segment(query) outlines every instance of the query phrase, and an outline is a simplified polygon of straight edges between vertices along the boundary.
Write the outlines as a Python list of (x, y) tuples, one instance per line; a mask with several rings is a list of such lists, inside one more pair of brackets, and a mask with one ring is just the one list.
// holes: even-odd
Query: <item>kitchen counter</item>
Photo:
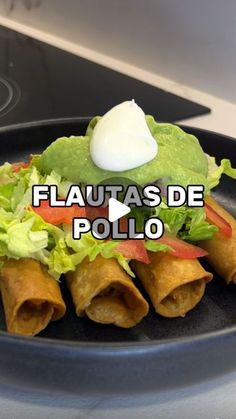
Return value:
[[(0, 386), (0, 419), (38, 419), (42, 418), (59, 419), (111, 419), (131, 418), (140, 419), (190, 419), (235, 419), (236, 413), (235, 395), (236, 391), (236, 372), (212, 380), (180, 389), (151, 394), (127, 396), (123, 397), (109, 396), (86, 397), (74, 395), (46, 394)], [(124, 63), (73, 43), (29, 27), (5, 17), (0, 17), (0, 24), (21, 32), (94, 61), (162, 88), (212, 108), (212, 114), (181, 121), (182, 123), (223, 133), (236, 137), (236, 126), (235, 121), (236, 105), (187, 86), (181, 85), (156, 74), (151, 73)]]

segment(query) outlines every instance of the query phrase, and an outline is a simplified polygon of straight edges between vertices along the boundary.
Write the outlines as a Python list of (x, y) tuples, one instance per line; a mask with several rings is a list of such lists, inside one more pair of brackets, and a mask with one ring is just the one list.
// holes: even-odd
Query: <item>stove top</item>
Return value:
[(5, 115), (9, 112), (15, 107), (18, 102), (20, 98), (20, 90), (16, 85), (16, 84), (12, 82), (5, 77), (0, 77), (0, 118)]
[(159, 120), (170, 122), (210, 112), (208, 108), (137, 80), (77, 56), (0, 26), (0, 48), (1, 52), (0, 69), (0, 126), (22, 122), (63, 117), (90, 116), (102, 114), (117, 103), (134, 98), (141, 107), (148, 113), (152, 114)]

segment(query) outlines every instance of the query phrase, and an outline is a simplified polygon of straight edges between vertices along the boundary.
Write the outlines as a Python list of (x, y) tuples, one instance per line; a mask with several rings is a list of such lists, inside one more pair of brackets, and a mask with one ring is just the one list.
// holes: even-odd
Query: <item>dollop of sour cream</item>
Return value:
[(156, 141), (151, 134), (146, 122), (145, 115), (142, 109), (133, 101), (126, 101), (114, 107), (105, 114), (98, 122), (94, 128), (90, 144), (90, 151), (91, 157), (96, 166), (102, 169), (112, 171), (123, 171), (136, 168), (152, 160), (157, 154), (158, 150), (158, 146)]

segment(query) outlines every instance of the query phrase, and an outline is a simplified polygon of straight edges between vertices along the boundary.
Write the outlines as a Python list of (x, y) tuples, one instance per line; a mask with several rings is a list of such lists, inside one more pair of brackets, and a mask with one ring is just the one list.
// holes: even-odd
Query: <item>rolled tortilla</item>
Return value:
[(212, 274), (205, 271), (197, 259), (183, 259), (175, 257), (165, 252), (149, 252), (150, 264), (146, 265), (140, 262), (135, 262), (134, 268), (135, 272), (149, 295), (156, 311), (158, 313), (165, 317), (174, 318), (174, 317), (183, 316), (197, 305), (204, 295), (206, 283), (212, 279)]
[(37, 261), (32, 259), (25, 258), (18, 260), (9, 259), (5, 262), (0, 274), (0, 279), (2, 298), (4, 308), (7, 327), (8, 332), (25, 335), (36, 335), (48, 325), (50, 321), (56, 320), (60, 318), (65, 314), (66, 308), (61, 293), (59, 285), (54, 278), (49, 275), (46, 268)]
[(236, 222), (235, 218), (231, 215), (219, 204), (211, 197), (208, 197), (206, 201), (209, 205), (231, 225), (232, 229), (232, 236), (229, 238), (219, 231), (214, 235), (212, 239), (200, 242), (200, 246), (205, 249), (208, 253), (207, 259), (210, 264), (221, 277), (228, 283), (232, 282), (236, 284)]
[(119, 264), (116, 259), (105, 259), (99, 255), (94, 261), (90, 262), (87, 258), (79, 265), (75, 271), (66, 275), (67, 284), (73, 299), (77, 315), (82, 316), (85, 314), (92, 320), (99, 323), (108, 324), (113, 324), (124, 328), (128, 328), (134, 326), (141, 321), (144, 316), (148, 313), (148, 304), (134, 284), (130, 277), (122, 268)]

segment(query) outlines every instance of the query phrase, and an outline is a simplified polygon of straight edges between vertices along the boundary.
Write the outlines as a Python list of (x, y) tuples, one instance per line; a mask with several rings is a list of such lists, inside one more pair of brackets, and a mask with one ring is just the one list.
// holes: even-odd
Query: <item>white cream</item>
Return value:
[(152, 136), (145, 119), (145, 115), (143, 111), (134, 101), (126, 101), (114, 107), (103, 116), (98, 122), (93, 132), (90, 145), (90, 152), (93, 162), (101, 169), (112, 171), (122, 171), (132, 169), (140, 166), (152, 160), (156, 155), (158, 151), (157, 141)]

